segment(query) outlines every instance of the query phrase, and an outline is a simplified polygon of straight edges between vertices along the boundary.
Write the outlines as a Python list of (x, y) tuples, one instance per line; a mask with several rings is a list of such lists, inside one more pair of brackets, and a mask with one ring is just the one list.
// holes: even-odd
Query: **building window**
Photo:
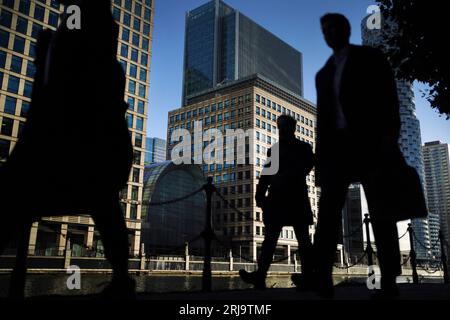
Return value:
[(32, 94), (33, 85), (32, 82), (28, 81), (25, 81), (24, 87), (24, 91), (23, 95), (26, 97), (31, 98)]
[(12, 76), (10, 74), (8, 81), (8, 89), (7, 87), (8, 92), (17, 94), (19, 90), (20, 79), (18, 77)]
[(25, 39), (19, 36), (15, 35), (14, 41), (13, 50), (18, 53), (24, 53), (25, 45)]
[(45, 10), (45, 8), (39, 5), (36, 5), (35, 8), (34, 14), (34, 18), (39, 21), (44, 22)]
[(22, 100), (22, 104), (20, 114), (21, 117), (25, 117), (29, 114), (28, 113), (30, 106), (29, 102), (23, 101)]
[(49, 12), (49, 17), (48, 21), (49, 25), (50, 25), (56, 28), (58, 25), (58, 14), (52, 11)]
[(14, 121), (14, 119), (2, 117), (4, 118), (0, 118), (1, 123), (0, 130), (0, 134), (7, 136), (12, 136)]
[(145, 105), (144, 101), (140, 100), (138, 100), (138, 108), (137, 112), (141, 114), (144, 114), (145, 110)]
[(136, 168), (133, 168), (132, 173), (132, 182), (137, 183), (139, 183), (140, 173), (140, 169)]
[(17, 31), (25, 35), (27, 34), (28, 25), (28, 21), (25, 19), (21, 17), (17, 17), (16, 27), (16, 31)]
[(135, 204), (131, 204), (130, 207), (130, 219), (135, 219), (133, 220), (137, 219), (137, 205)]
[(3, 30), (0, 30), (0, 47), (4, 48), (8, 48), (9, 38), (9, 33)]
[(5, 27), (7, 28), (11, 28), (12, 16), (12, 14), (8, 11), (3, 9), (0, 15), (0, 25)]
[(144, 127), (143, 129), (144, 119), (140, 117), (137, 117), (136, 120), (136, 129), (140, 131), (143, 131)]
[(7, 140), (1, 139), (0, 140), (0, 160), (6, 160), (9, 154), (9, 151), (11, 142)]
[(143, 138), (142, 134), (136, 133), (135, 134), (135, 147), (142, 148), (143, 144)]
[(130, 37), (130, 33), (129, 29), (125, 28), (122, 28), (122, 40), (126, 42), (129, 42)]

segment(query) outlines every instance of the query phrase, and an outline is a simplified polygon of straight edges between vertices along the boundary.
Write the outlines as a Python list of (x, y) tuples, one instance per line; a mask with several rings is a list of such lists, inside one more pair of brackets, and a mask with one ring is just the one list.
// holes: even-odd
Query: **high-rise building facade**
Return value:
[(166, 159), (167, 145), (165, 140), (158, 138), (146, 138), (145, 157), (145, 165), (147, 165), (155, 163), (164, 162)]
[[(425, 143), (423, 150), (425, 169), (425, 176), (428, 204), (429, 213), (439, 218), (439, 229), (430, 229), (434, 239), (438, 236), (440, 229), (448, 245), (449, 242), (450, 230), (450, 170), (449, 149), (449, 145), (438, 141)], [(435, 244), (437, 243), (432, 241), (432, 252), (434, 256), (439, 257), (440, 255), (440, 246)]]
[[(4, 162), (17, 141), (26, 118), (30, 102), (34, 72), (33, 60), (37, 36), (40, 30), (44, 28), (56, 30), (64, 8), (55, 0), (2, 0), (0, 6), (0, 162)], [(120, 28), (118, 52), (118, 57), (126, 73), (126, 98), (129, 106), (127, 118), (135, 150), (133, 167), (128, 185), (121, 193), (121, 203), (124, 210), (131, 245), (129, 250), (133, 254), (138, 254), (140, 238), (140, 218), (144, 168), (144, 154), (146, 130), (153, 20), (153, 0), (112, 0), (112, 12)], [(73, 245), (81, 247), (101, 247), (101, 242), (97, 241), (93, 220), (88, 216), (51, 217), (33, 225), (30, 240), (30, 253), (52, 254), (64, 250), (66, 243), (66, 238), (70, 238)]]
[[(416, 169), (420, 177), (422, 184), (425, 189), (424, 178), (424, 168), (423, 161), (420, 123), (416, 115), (416, 110), (414, 93), (412, 83), (401, 79), (396, 79), (400, 107), (401, 133), (399, 144), (402, 152), (408, 164)], [(431, 213), (427, 219), (415, 219), (411, 221), (417, 241), (415, 239), (415, 248), (417, 252), (417, 258), (420, 260), (426, 260), (430, 258), (430, 243), (436, 239), (430, 237), (430, 229), (435, 228), (437, 220)], [(367, 21), (365, 18), (362, 23), (362, 39), (364, 45), (380, 48), (382, 50), (386, 50), (386, 43), (383, 37), (383, 28), (385, 21), (383, 21), (381, 29), (371, 29), (367, 28)], [(407, 222), (403, 222), (398, 224), (400, 234), (403, 234), (407, 228)]]
[[(287, 92), (269, 80), (259, 75), (254, 75), (222, 86), (190, 99), (186, 106), (169, 112), (168, 141), (168, 157), (176, 150), (177, 142), (170, 139), (175, 129), (185, 129), (190, 132), (192, 137), (200, 124), (203, 132), (200, 143), (195, 144), (194, 137), (191, 142), (192, 157), (196, 163), (202, 163), (204, 175), (213, 177), (215, 185), (226, 201), (215, 196), (213, 206), (213, 218), (215, 231), (220, 237), (231, 241), (240, 254), (252, 259), (256, 259), (258, 251), (262, 243), (264, 235), (263, 213), (256, 205), (254, 200), (256, 187), (268, 150), (278, 139), (276, 121), (281, 114), (289, 114), (297, 120), (296, 137), (314, 146), (315, 138), (316, 110), (314, 105), (302, 98)], [(201, 160), (207, 159), (206, 148), (211, 139), (207, 132), (211, 129), (216, 129), (223, 134), (225, 142), (226, 130), (239, 130), (248, 134), (245, 140), (245, 145), (225, 143), (219, 150), (223, 150), (223, 163), (209, 163)], [(285, 227), (280, 235), (278, 255), (289, 254), (297, 247), (293, 227)], [(317, 193), (314, 184), (314, 172), (307, 177), (310, 201), (315, 215), (317, 214)], [(245, 160), (243, 164), (237, 164), (240, 148), (245, 151)], [(233, 162), (226, 162), (226, 156), (231, 154)], [(241, 214), (232, 209), (237, 208)], [(294, 204), (297, 199), (292, 199)]]
[(197, 95), (204, 91), (215, 88), (225, 83), (243, 78), (255, 74), (260, 74), (285, 89), (299, 96), (303, 96), (302, 70), (302, 54), (236, 10), (220, 0), (212, 0), (186, 14), (183, 93), (182, 106), (187, 105), (189, 97)]
[[(342, 222), (342, 232), (339, 243), (343, 244), (344, 253), (347, 264), (353, 264), (357, 262), (364, 253), (365, 246), (364, 245), (365, 240), (364, 229), (362, 226), (363, 222), (363, 214), (368, 213), (362, 186), (359, 184), (352, 184), (349, 188), (346, 198), (346, 202), (343, 209)], [(351, 234), (351, 238), (347, 236)]]

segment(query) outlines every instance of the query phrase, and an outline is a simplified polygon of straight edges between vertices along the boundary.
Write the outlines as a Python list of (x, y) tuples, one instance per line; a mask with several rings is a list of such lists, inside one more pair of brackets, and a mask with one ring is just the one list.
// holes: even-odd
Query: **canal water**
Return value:
[[(55, 273), (57, 274), (28, 274), (25, 291), (25, 295), (29, 297), (47, 295), (78, 295), (93, 294), (101, 292), (110, 279), (110, 274), (80, 274), (81, 289), (68, 290), (67, 283), (70, 274)], [(134, 278), (136, 280), (137, 292), (155, 293), (162, 292), (166, 292), (201, 291), (202, 279), (200, 275), (164, 275), (135, 275)], [(245, 283), (237, 276), (214, 276), (212, 282), (213, 286), (213, 290), (240, 290), (252, 287)], [(266, 283), (268, 287), (279, 288), (288, 288), (293, 286), (290, 277), (291, 276), (269, 276)], [(9, 279), (9, 275), (4, 274), (0, 274), (0, 297), (6, 297), (8, 292)], [(334, 279), (336, 284), (340, 283), (346, 279), (342, 277), (337, 277)], [(352, 281), (364, 282), (364, 279), (357, 279), (353, 278)]]

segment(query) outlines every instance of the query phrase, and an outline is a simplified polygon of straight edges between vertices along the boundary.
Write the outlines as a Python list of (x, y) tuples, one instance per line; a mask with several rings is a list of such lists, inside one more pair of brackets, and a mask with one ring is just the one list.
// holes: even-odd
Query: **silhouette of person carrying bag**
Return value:
[[(263, 219), (265, 227), (265, 237), (262, 245), (261, 254), (258, 261), (258, 270), (251, 273), (240, 269), (240, 275), (243, 281), (253, 285), (257, 289), (266, 289), (265, 281), (276, 247), (279, 236), (284, 226), (293, 226), (299, 245), (299, 252), (302, 268), (302, 275), (309, 280), (312, 272), (312, 246), (309, 234), (309, 226), (313, 224), (312, 213), (308, 196), (308, 190), (305, 179), (313, 167), (313, 155), (311, 146), (307, 143), (301, 141), (295, 138), (296, 119), (286, 115), (282, 115), (276, 120), (279, 132), (279, 142), (269, 149), (268, 154), (270, 161), (266, 164), (258, 183), (255, 197), (257, 206), (263, 209)], [(277, 168), (276, 160), (278, 163), (278, 171), (273, 174), (264, 174), (268, 166)]]
[(116, 59), (118, 28), (112, 17), (110, 0), (59, 0), (65, 6), (76, 5), (81, 9), (81, 29), (68, 29), (66, 15), (55, 33), (45, 30), (40, 34), (35, 57), (36, 73), (29, 116), (21, 136), (6, 164), (1, 168), (0, 193), (1, 198), (0, 253), (9, 241), (19, 233), (27, 233), (31, 222), (45, 216), (88, 214), (92, 216), (103, 241), (106, 257), (113, 267), (112, 282), (103, 292), (109, 297), (130, 297), (134, 295), (135, 284), (128, 274), (128, 233), (119, 201), (119, 191), (126, 185), (133, 159), (133, 150), (125, 116), (127, 105), (124, 101), (125, 76), (121, 66)]
[(317, 284), (317, 291), (323, 298), (332, 298), (334, 294), (332, 273), (339, 231), (342, 219), (342, 211), (349, 185), (357, 181), (363, 185), (368, 204), (372, 227), (376, 242), (378, 260), (381, 272), (381, 289), (374, 295), (385, 298), (392, 298), (399, 295), (396, 279), (401, 273), (400, 254), (397, 225), (398, 221), (415, 218), (426, 217), (427, 213), (422, 187), (416, 171), (407, 165), (398, 145), (401, 124), (396, 83), (391, 67), (381, 51), (372, 47), (350, 45), (351, 26), (349, 22), (342, 14), (327, 14), (321, 18), (321, 25), (326, 43), (333, 50), (333, 54), (316, 76), (317, 98), (316, 186), (321, 187), (321, 197), (319, 202), (318, 223), (314, 241), (315, 264)]

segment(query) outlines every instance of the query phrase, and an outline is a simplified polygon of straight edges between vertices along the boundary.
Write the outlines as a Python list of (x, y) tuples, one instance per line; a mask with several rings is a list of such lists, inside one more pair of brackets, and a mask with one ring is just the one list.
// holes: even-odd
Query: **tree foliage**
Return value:
[(450, 22), (446, 1), (404, 0), (377, 0), (380, 6), (383, 18), (396, 20), (395, 32), (388, 30), (383, 33), (386, 41), (389, 45), (388, 54), (394, 67), (396, 67), (397, 76), (412, 81), (416, 80), (428, 84), (430, 89), (425, 95), (431, 106), (450, 119), (450, 93), (449, 89), (450, 79), (450, 46), (448, 42), (449, 37), (447, 33), (450, 29), (447, 27)]

